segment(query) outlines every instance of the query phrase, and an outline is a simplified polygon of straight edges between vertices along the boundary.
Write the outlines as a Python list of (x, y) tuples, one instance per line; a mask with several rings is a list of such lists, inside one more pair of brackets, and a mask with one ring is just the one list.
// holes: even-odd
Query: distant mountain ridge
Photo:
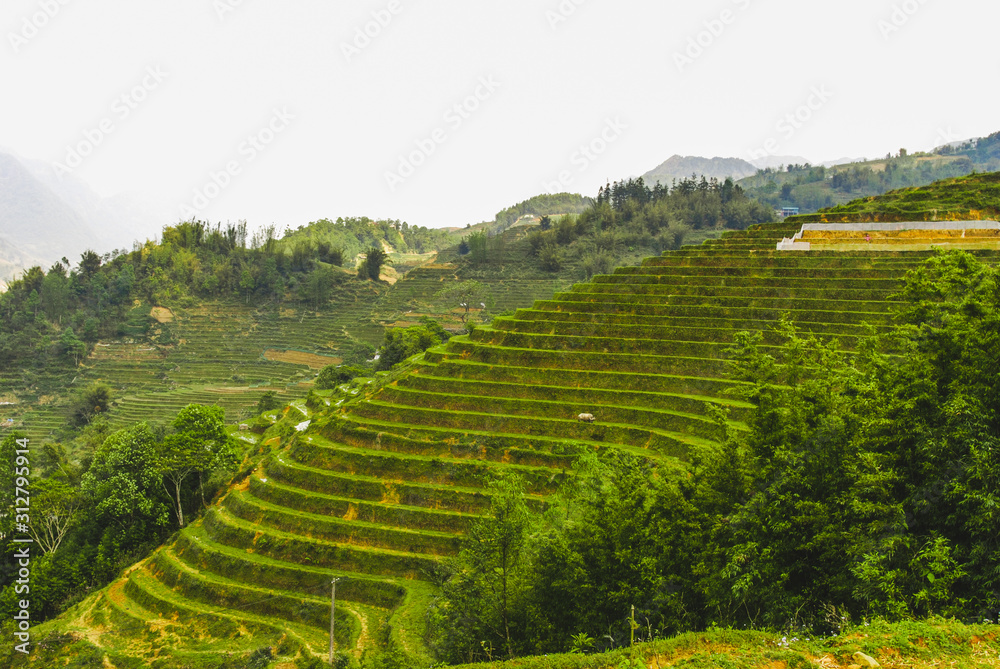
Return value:
[(643, 175), (643, 179), (650, 185), (658, 183), (668, 186), (675, 180), (688, 178), (694, 175), (723, 180), (728, 177), (737, 180), (757, 174), (758, 168), (749, 162), (739, 158), (725, 158), (717, 157), (709, 159), (704, 157), (674, 155), (659, 166)]
[(168, 215), (150, 209), (149, 205), (127, 195), (103, 198), (78, 179), (71, 176), (60, 178), (49, 164), (25, 159), (0, 151), (0, 287), (21, 271), (35, 265), (47, 266), (64, 257), (74, 260), (85, 250), (105, 251), (111, 248), (130, 247), (133, 241), (156, 236), (165, 224), (173, 222)]
[(35, 259), (52, 262), (67, 254), (81, 252), (96, 241), (96, 233), (86, 224), (83, 217), (38, 179), (16, 157), (0, 153), (0, 238), (3, 238), (4, 258), (12, 261), (16, 258)]

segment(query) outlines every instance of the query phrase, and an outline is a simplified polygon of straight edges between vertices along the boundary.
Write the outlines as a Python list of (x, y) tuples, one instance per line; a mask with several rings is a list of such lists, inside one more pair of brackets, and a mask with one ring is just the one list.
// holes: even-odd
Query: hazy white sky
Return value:
[(155, 194), (185, 217), (297, 226), (319, 218), (358, 215), (395, 218), (432, 227), (490, 220), (499, 209), (548, 189), (594, 194), (605, 181), (644, 173), (675, 153), (706, 156), (801, 155), (816, 161), (918, 150), (999, 130), (996, 35), (1000, 6), (995, 0), (659, 0), (346, 0), (4, 0), (0, 15), (0, 147), (67, 168), (105, 196), (131, 190)]

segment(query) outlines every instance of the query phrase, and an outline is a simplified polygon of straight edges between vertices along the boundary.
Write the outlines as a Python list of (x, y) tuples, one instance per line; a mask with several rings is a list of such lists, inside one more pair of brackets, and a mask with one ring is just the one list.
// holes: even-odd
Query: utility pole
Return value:
[(331, 581), (332, 590), (331, 591), (331, 607), (330, 630), (329, 659), (329, 663), (331, 667), (335, 667), (335, 639), (334, 635), (335, 631), (335, 601), (336, 583), (342, 579), (340, 578), (333, 578)]

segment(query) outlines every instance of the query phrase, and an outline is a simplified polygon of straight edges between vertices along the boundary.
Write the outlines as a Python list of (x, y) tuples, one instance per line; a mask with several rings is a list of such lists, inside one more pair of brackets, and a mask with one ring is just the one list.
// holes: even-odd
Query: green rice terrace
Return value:
[[(98, 342), (73, 379), (70, 387), (83, 387), (98, 380), (114, 388), (118, 401), (108, 417), (114, 426), (125, 425), (140, 420), (153, 422), (165, 420), (190, 403), (222, 406), (231, 422), (247, 419), (263, 393), (272, 389), (282, 401), (304, 397), (317, 371), (326, 365), (338, 363), (361, 344), (372, 346), (381, 340), (383, 328), (369, 321), (371, 302), (381, 289), (372, 284), (339, 293), (329, 307), (319, 312), (296, 306), (279, 309), (257, 309), (233, 302), (207, 302), (192, 308), (154, 308), (151, 315), (158, 321), (150, 336), (125, 337)], [(55, 399), (65, 378), (32, 378), (33, 393), (18, 393), (19, 404), (26, 408), (15, 425), (36, 440), (45, 440), (67, 421), (69, 407)], [(11, 386), (22, 383), (21, 378), (9, 380)]]
[[(772, 329), (785, 315), (800, 328), (850, 350), (869, 327), (887, 329), (902, 276), (930, 256), (930, 251), (869, 250), (863, 240), (831, 250), (778, 252), (775, 244), (799, 231), (802, 223), (791, 218), (667, 253), (566, 288), (423, 354), (355, 399), (297, 404), (260, 424), (253, 438), (268, 455), (199, 521), (180, 531), (175, 540), (43, 629), (64, 631), (104, 650), (112, 666), (174, 666), (271, 645), (285, 658), (324, 659), (328, 648), (330, 576), (346, 578), (337, 588), (337, 644), (357, 657), (388, 642), (405, 651), (415, 667), (433, 664), (421, 636), (425, 610), (434, 593), (433, 574), (440, 559), (455, 554), (470, 520), (487, 506), (481, 475), (490, 470), (515, 471), (527, 479), (530, 502), (537, 506), (565, 479), (580, 452), (619, 449), (659, 462), (663, 471), (682, 471), (692, 454), (717, 442), (726, 429), (743, 430), (751, 405), (736, 399), (725, 359), (737, 331), (761, 331), (766, 345), (778, 343)], [(249, 402), (244, 391), (230, 393), (222, 382), (205, 385), (202, 380), (232, 377), (291, 395), (289, 385), (308, 376), (302, 366), (277, 357), (263, 365), (260, 352), (271, 347), (333, 357), (348, 338), (374, 341), (377, 332), (361, 313), (337, 308), (337, 317), (298, 313), (270, 321), (208, 309), (176, 312), (169, 328), (179, 342), (163, 357), (122, 344), (104, 348), (93, 372), (126, 383), (161, 376), (169, 394), (125, 399), (115, 419), (133, 420), (146, 416), (155, 404), (220, 403), (236, 417)], [(449, 266), (432, 266), (410, 272), (382, 302), (386, 314), (414, 312), (455, 275)], [(553, 287), (537, 285), (510, 299), (527, 299)], [(1000, 251), (976, 250), (978, 257), (993, 262)], [(236, 333), (222, 330), (236, 319)]]
[[(462, 283), (453, 266), (429, 264), (412, 270), (392, 286), (367, 283), (337, 292), (329, 304), (317, 311), (295, 304), (257, 309), (234, 301), (201, 303), (195, 307), (153, 308), (152, 317), (157, 321), (149, 335), (99, 341), (74, 376), (42, 373), (25, 382), (20, 373), (0, 381), (0, 396), (7, 387), (18, 402), (0, 413), (0, 420), (16, 415), (13, 425), (38, 442), (51, 439), (67, 422), (69, 411), (64, 393), (67, 385), (79, 389), (93, 382), (105, 382), (115, 390), (116, 402), (108, 416), (113, 426), (124, 426), (140, 420), (163, 422), (191, 403), (222, 406), (230, 423), (250, 419), (263, 392), (274, 391), (281, 403), (306, 397), (318, 370), (357, 357), (381, 343), (386, 326), (415, 324), (421, 316), (432, 316), (453, 329), (462, 328), (462, 311), (453, 300), (437, 296), (442, 289)], [(490, 293), (490, 307), (499, 311), (525, 306), (571, 283), (565, 279), (498, 282)], [(473, 315), (482, 312), (477, 303)]]

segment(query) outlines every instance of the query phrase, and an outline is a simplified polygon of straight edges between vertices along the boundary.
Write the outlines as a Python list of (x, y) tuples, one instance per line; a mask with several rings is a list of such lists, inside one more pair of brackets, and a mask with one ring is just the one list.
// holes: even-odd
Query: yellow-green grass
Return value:
[(876, 621), (849, 627), (841, 633), (829, 636), (785, 635), (762, 631), (715, 629), (700, 633), (685, 633), (672, 638), (639, 643), (631, 647), (605, 653), (552, 655), (461, 666), (457, 669), (611, 669), (624, 666), (663, 669), (677, 667), (713, 669), (717, 668), (762, 669), (792, 668), (853, 669), (869, 666), (879, 666), (888, 669), (936, 669), (940, 667), (953, 667), (957, 669), (994, 669), (1000, 666), (1000, 626), (989, 624), (964, 624), (951, 620), (933, 618), (926, 621), (906, 621), (892, 624)]

